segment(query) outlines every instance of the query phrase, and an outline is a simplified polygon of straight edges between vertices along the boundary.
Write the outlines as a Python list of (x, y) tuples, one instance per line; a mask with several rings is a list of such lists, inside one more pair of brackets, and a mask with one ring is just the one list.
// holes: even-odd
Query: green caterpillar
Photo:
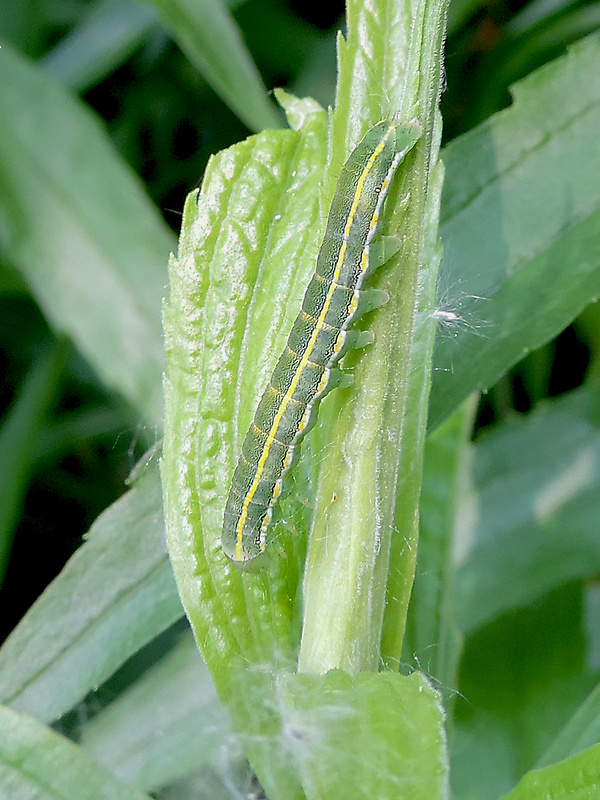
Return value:
[(377, 289), (360, 290), (368, 273), (394, 253), (374, 254), (372, 245), (384, 201), (392, 178), (398, 166), (423, 133), (416, 120), (404, 125), (394, 119), (380, 122), (370, 129), (348, 158), (340, 173), (315, 271), (305, 293), (301, 310), (294, 323), (285, 348), (258, 405), (235, 470), (225, 509), (221, 541), (223, 551), (233, 562), (244, 564), (259, 556), (265, 549), (267, 528), (271, 519), (273, 506), (280, 495), (284, 475), (293, 465), (300, 441), (314, 422), (319, 401), (334, 387), (351, 385), (352, 377), (334, 366), (349, 348), (366, 346), (374, 340), (370, 331), (347, 331), (360, 314), (387, 302), (387, 293)]

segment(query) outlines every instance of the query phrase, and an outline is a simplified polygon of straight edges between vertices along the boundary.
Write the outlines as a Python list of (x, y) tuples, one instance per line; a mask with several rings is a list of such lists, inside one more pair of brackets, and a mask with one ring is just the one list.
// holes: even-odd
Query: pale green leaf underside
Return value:
[(134, 684), (100, 712), (83, 728), (80, 743), (85, 751), (119, 778), (146, 791), (154, 790), (200, 770), (216, 759), (216, 752), (231, 731), (225, 710), (217, 697), (212, 680), (200, 656), (194, 638), (188, 631), (166, 656), (144, 673)]
[(17, 710), (26, 711), (45, 721), (51, 721), (72, 707), (89, 691), (103, 682), (131, 655), (180, 616), (182, 612), (165, 549), (160, 487), (155, 469), (144, 477), (137, 486), (101, 515), (90, 530), (88, 539), (70, 560), (57, 579), (47, 588), (0, 650), (0, 699)]
[(100, 800), (149, 800), (148, 796), (120, 781), (86, 755), (80, 748), (32, 718), (0, 706), (0, 784), (2, 796), (11, 800)]
[(600, 570), (600, 544), (598, 536), (598, 521), (600, 514), (600, 395), (595, 384), (559, 399), (549, 402), (528, 417), (497, 429), (476, 443), (474, 465), (475, 493), (467, 519), (471, 519), (473, 527), (469, 535), (475, 540), (463, 564), (459, 567), (456, 582), (457, 621), (462, 631), (468, 634), (507, 611), (528, 605), (551, 590), (572, 580), (591, 577)]
[(107, 386), (124, 396), (152, 424), (162, 424), (160, 381), (164, 360), (160, 324), (160, 303), (166, 281), (165, 263), (174, 240), (134, 176), (115, 155), (96, 119), (42, 71), (29, 64), (4, 44), (0, 53), (0, 174), (3, 189), (0, 195), (0, 241), (6, 258), (20, 269), (52, 326), (69, 334)]

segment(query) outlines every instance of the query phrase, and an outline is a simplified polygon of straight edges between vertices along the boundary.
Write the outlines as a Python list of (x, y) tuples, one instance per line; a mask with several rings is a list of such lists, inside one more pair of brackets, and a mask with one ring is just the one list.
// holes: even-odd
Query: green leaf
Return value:
[(215, 759), (215, 751), (231, 731), (224, 709), (219, 701), (210, 675), (199, 654), (192, 636), (188, 632), (168, 654), (152, 667), (133, 685), (99, 713), (83, 728), (80, 740), (82, 748), (119, 778), (147, 791), (156, 789), (199, 770)]
[(157, 27), (156, 13), (150, 8), (137, 0), (106, 0), (93, 6), (83, 19), (82, 23), (60, 41), (40, 62), (49, 74), (75, 91), (84, 92), (99, 82), (123, 63), (143, 42), (152, 28)]
[(415, 673), (407, 677), (392, 673), (362, 673), (352, 677), (337, 669), (321, 676), (284, 672), (273, 675), (249, 671), (239, 677), (243, 689), (234, 712), (234, 720), (241, 730), (240, 736), (269, 798), (276, 800), (300, 797), (291, 778), (284, 784), (279, 773), (298, 776), (308, 798), (334, 800), (349, 796), (356, 800), (400, 797), (404, 800), (443, 800), (448, 794), (448, 780), (443, 713), (437, 694), (421, 674)]
[(595, 745), (581, 753), (555, 765), (530, 772), (522, 779), (514, 790), (503, 796), (502, 800), (594, 800), (600, 795), (600, 745)]
[(251, 421), (257, 398), (283, 347), (291, 319), (288, 309), (298, 308), (315, 259), (322, 218), (317, 188), (325, 157), (325, 114), (321, 111), (305, 116), (306, 105), (289, 101), (289, 114), (304, 124), (301, 133), (289, 130), (261, 133), (224, 151), (209, 162), (200, 193), (191, 193), (185, 206), (178, 260), (171, 267), (171, 298), (164, 315), (169, 369), (166, 385), (166, 432), (162, 468), (169, 549), (182, 600), (221, 696), (227, 692), (233, 662), (238, 654), (251, 663), (288, 658), (298, 644), (294, 618), (300, 556), (293, 551), (306, 545), (289, 531), (280, 540), (289, 558), (274, 559), (268, 571), (245, 575), (229, 562), (220, 549), (223, 506), (243, 437)]
[(80, 748), (32, 718), (0, 706), (0, 786), (5, 797), (14, 800), (113, 800), (149, 800), (148, 796), (121, 782), (87, 756)]
[[(570, 7), (560, 8), (561, 1), (554, 0), (544, 6), (544, 17), (531, 29), (526, 29), (540, 12), (539, 5), (536, 13), (535, 4), (528, 4), (524, 9), (524, 21), (518, 15), (507, 21), (504, 38), (479, 67), (481, 73), (485, 75), (476, 110), (479, 119), (483, 119), (505, 105), (507, 87), (544, 63), (551, 60), (564, 52), (567, 46), (597, 30), (600, 25), (600, 2), (581, 3), (571, 2)], [(520, 29), (520, 35), (514, 35)]]
[(594, 689), (586, 699), (584, 703), (578, 707), (576, 711), (536, 764), (538, 768), (547, 766), (556, 762), (574, 755), (591, 745), (600, 743), (600, 683)]
[(0, 587), (8, 564), (14, 532), (28, 485), (29, 477), (34, 465), (38, 438), (45, 427), (46, 417), (57, 399), (57, 392), (68, 349), (65, 341), (59, 341), (31, 369), (12, 406), (3, 419), (0, 429), (0, 496), (2, 500), (0, 507)]
[(21, 270), (48, 319), (59, 330), (68, 333), (108, 387), (123, 394), (151, 424), (162, 424), (160, 381), (164, 359), (160, 323), (160, 302), (166, 281), (165, 266), (173, 238), (131, 174), (115, 156), (102, 129), (88, 111), (48, 77), (3, 45), (0, 55), (0, 174), (3, 190), (0, 196), (0, 242), (6, 256)]
[(600, 36), (594, 35), (573, 47), (567, 55), (537, 71), (513, 88), (514, 105), (449, 145), (443, 153), (447, 176), (442, 207), (442, 236), (445, 244), (441, 278), (449, 293), (441, 307), (464, 318), (454, 337), (438, 337), (430, 409), (430, 427), (435, 427), (474, 390), (488, 388), (529, 351), (549, 341), (600, 294), (600, 181), (600, 151), (597, 146), (597, 134), (600, 124)]
[(100, 516), (90, 530), (88, 540), (74, 555), (63, 570), (32, 607), (0, 649), (0, 699), (17, 710), (29, 712), (44, 721), (51, 721), (74, 706), (88, 692), (103, 682), (130, 656), (179, 617), (182, 612), (165, 548), (159, 480), (155, 469), (143, 476), (135, 487)]
[(461, 666), (452, 741), (452, 783), (456, 797), (483, 800), (497, 800), (500, 794), (509, 790), (536, 764), (588, 693), (590, 680), (585, 667), (586, 645), (582, 609), (582, 588), (577, 584), (568, 584), (547, 596), (532, 607), (502, 616), (466, 641)]
[(506, 611), (528, 605), (551, 590), (572, 580), (595, 576), (600, 569), (600, 544), (598, 538), (598, 522), (600, 511), (600, 398), (597, 385), (593, 384), (557, 400), (548, 402), (526, 417), (501, 426), (480, 438), (475, 447), (475, 516), (471, 512), (473, 545), (458, 570), (456, 582), (456, 611), (459, 628), (467, 635)]
[(256, 131), (266, 128), (279, 128), (282, 121), (268, 98), (258, 72), (246, 48), (235, 22), (220, 0), (203, 0), (201, 4), (190, 0), (147, 0), (158, 9), (165, 22), (184, 51), (219, 95), (250, 129)]

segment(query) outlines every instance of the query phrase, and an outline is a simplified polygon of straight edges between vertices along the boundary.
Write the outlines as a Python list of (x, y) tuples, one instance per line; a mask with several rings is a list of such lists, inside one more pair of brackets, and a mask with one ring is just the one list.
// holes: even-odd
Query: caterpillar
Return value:
[(360, 288), (368, 274), (398, 250), (399, 243), (390, 236), (374, 243), (383, 204), (396, 169), (421, 136), (422, 130), (418, 122), (403, 123), (392, 119), (381, 121), (370, 129), (349, 156), (340, 173), (315, 269), (304, 296), (301, 309), (293, 325), (286, 344), (260, 401), (242, 447), (225, 507), (221, 543), (224, 553), (235, 563), (246, 564), (264, 552), (274, 505), (281, 493), (283, 477), (293, 465), (298, 454), (300, 441), (314, 423), (319, 403), (332, 388), (351, 385), (353, 377), (334, 366), (350, 348), (364, 347), (374, 341), (372, 331), (347, 330), (360, 315), (387, 302), (388, 294), (381, 290)]

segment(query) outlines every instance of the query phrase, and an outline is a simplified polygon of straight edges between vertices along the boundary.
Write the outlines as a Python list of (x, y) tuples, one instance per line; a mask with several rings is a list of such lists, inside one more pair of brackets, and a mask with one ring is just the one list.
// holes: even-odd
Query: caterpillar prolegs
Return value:
[(283, 477), (292, 466), (301, 440), (314, 422), (319, 401), (334, 387), (351, 385), (352, 377), (334, 366), (349, 348), (366, 346), (374, 340), (370, 331), (347, 330), (361, 314), (387, 301), (387, 293), (374, 289), (362, 290), (363, 282), (371, 271), (393, 255), (399, 244), (389, 247), (389, 239), (375, 252), (374, 241), (383, 204), (396, 169), (421, 136), (422, 130), (417, 122), (403, 123), (393, 119), (380, 122), (370, 129), (345, 162), (338, 180), (315, 270), (306, 290), (300, 311), (294, 323), (285, 348), (258, 405), (235, 469), (224, 513), (222, 549), (233, 562), (244, 564), (259, 556), (265, 550), (267, 530), (275, 503), (281, 492)]

